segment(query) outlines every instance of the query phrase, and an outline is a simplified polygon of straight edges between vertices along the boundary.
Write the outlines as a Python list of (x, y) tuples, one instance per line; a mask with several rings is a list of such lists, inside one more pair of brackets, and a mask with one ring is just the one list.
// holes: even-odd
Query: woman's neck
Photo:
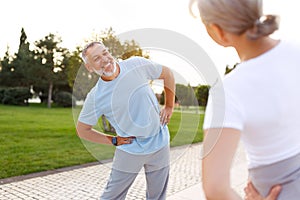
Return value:
[(238, 54), (241, 61), (241, 62), (246, 61), (250, 59), (254, 58), (268, 51), (276, 46), (279, 42), (279, 40), (276, 40), (269, 37), (265, 37), (255, 40), (249, 40), (244, 36), (240, 36), (240, 39), (236, 41), (234, 45), (233, 46), (236, 50)]

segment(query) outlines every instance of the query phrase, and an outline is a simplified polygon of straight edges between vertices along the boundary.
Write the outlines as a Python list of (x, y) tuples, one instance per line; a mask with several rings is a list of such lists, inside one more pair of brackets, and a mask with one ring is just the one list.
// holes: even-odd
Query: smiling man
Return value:
[[(100, 76), (98, 81), (88, 94), (78, 120), (77, 131), (80, 138), (97, 143), (106, 144), (112, 144), (116, 146), (112, 169), (108, 183), (100, 199), (106, 200), (125, 199), (127, 192), (140, 170), (144, 167), (147, 183), (146, 199), (166, 199), (166, 190), (168, 182), (169, 172), (169, 142), (170, 138), (167, 125), (172, 115), (173, 111), (175, 96), (175, 83), (172, 71), (166, 67), (141, 57), (134, 57), (117, 63), (105, 46), (99, 42), (92, 42), (86, 46), (82, 53), (82, 57), (86, 67), (89, 72), (94, 72)], [(149, 80), (160, 79), (164, 80), (165, 100), (165, 106), (161, 109), (154, 93), (150, 87)], [(116, 130), (117, 136), (115, 137), (96, 131), (92, 127), (97, 124), (98, 120), (101, 115), (105, 115), (108, 120)]]

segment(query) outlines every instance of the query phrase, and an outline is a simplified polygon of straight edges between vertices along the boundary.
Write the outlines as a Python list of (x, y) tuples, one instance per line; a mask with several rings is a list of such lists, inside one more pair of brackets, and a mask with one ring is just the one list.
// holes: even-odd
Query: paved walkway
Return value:
[[(98, 199), (107, 181), (110, 171), (111, 162), (107, 162), (103, 164), (96, 163), (83, 166), (79, 166), (25, 176), (20, 181), (20, 177), (0, 180), (0, 200), (12, 200), (16, 199), (21, 200), (66, 200), (70, 199), (75, 200), (91, 200)], [(195, 144), (193, 145), (171, 148), (171, 164), (170, 177), (167, 195), (167, 200), (199, 200), (204, 199), (201, 182), (201, 163), (200, 154), (201, 144)], [(232, 169), (232, 184), (237, 192), (243, 195), (243, 188), (246, 184), (247, 176), (246, 161), (243, 149), (240, 145)], [(144, 175), (141, 171), (129, 191), (126, 200), (144, 200), (146, 184)]]

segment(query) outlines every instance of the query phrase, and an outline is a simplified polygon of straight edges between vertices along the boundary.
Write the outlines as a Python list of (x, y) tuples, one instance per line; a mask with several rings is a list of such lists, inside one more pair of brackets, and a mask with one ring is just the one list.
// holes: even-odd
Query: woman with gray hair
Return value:
[(300, 83), (300, 45), (284, 39), (276, 40), (269, 36), (278, 29), (278, 17), (274, 15), (263, 15), (262, 0), (197, 0), (198, 6), (201, 18), (210, 37), (221, 46), (235, 48), (240, 59), (240, 63), (235, 70), (225, 77), (221, 84), (216, 83), (211, 89), (203, 127), (205, 135), (203, 147), (203, 157), (202, 168), (203, 188), (207, 199), (216, 199), (229, 200), (241, 199), (230, 186), (230, 169), (238, 143), (241, 139), (245, 148), (249, 162), (248, 167), (250, 182), (245, 190), (247, 200), (254, 199), (264, 199), (294, 200), (299, 199), (300, 193), (300, 131), (300, 126), (298, 122), (300, 118), (299, 106), (300, 98), (300, 90), (296, 88)]

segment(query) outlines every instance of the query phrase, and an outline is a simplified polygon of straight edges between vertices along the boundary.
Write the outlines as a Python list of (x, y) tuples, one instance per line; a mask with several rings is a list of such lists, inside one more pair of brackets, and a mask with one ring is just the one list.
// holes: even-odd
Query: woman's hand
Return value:
[(265, 198), (261, 196), (254, 186), (250, 180), (244, 190), (245, 192), (245, 200), (276, 200), (281, 190), (281, 186), (279, 185), (275, 185), (277, 186), (272, 187), (267, 197), (265, 197)]

